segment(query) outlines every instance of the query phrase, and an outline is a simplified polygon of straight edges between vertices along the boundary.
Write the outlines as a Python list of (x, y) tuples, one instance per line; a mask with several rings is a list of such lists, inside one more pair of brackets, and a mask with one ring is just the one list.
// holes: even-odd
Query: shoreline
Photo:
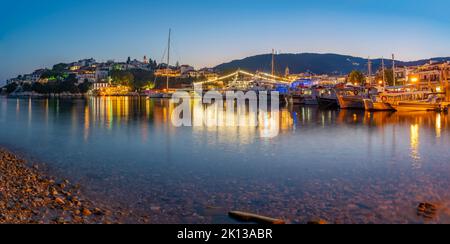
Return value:
[(110, 224), (133, 223), (146, 223), (138, 218), (129, 211), (125, 211), (122, 209), (113, 209), (112, 207), (97, 203), (85, 197), (80, 190), (80, 186), (72, 184), (67, 180), (59, 180), (40, 171), (37, 165), (29, 166), (25, 160), (1, 146), (0, 147), (0, 224)]

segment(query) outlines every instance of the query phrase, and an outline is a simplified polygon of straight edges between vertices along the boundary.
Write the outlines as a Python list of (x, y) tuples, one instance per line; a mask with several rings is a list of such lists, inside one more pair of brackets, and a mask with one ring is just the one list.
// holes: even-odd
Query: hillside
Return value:
[[(363, 58), (336, 54), (326, 54), (302, 53), (300, 54), (282, 54), (276, 55), (276, 72), (280, 74), (284, 74), (286, 67), (289, 67), (291, 73), (301, 73), (309, 71), (316, 74), (347, 74), (354, 70), (367, 71), (367, 59)], [(215, 69), (225, 72), (235, 70), (239, 68), (253, 72), (258, 71), (270, 72), (272, 56), (271, 54), (265, 54), (245, 58), (240, 60), (236, 60), (216, 66)], [(430, 59), (404, 62), (402, 61), (396, 61), (397, 64), (402, 66), (407, 65), (407, 66), (424, 64), (432, 60), (440, 61), (445, 60), (450, 60), (450, 56)], [(381, 58), (372, 60), (374, 71), (381, 67)], [(385, 64), (388, 68), (392, 66), (392, 60), (385, 60)]]

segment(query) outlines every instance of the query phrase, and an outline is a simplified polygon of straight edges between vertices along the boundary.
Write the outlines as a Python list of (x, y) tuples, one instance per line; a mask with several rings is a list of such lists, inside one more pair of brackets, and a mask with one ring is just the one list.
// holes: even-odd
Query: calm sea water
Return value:
[[(420, 202), (432, 202), (439, 206), (438, 217), (428, 222), (450, 223), (450, 115), (431, 112), (409, 113), (371, 113), (360, 111), (319, 110), (315, 107), (284, 108), (280, 115), (280, 135), (274, 138), (263, 138), (261, 128), (243, 127), (173, 127), (170, 121), (170, 114), (173, 108), (168, 101), (131, 98), (94, 98), (75, 100), (51, 99), (37, 100), (0, 98), (0, 103), (0, 144), (31, 159), (46, 163), (55, 174), (81, 184), (87, 193), (94, 198), (129, 208), (148, 215), (153, 223), (231, 223), (227, 216), (228, 210), (242, 210), (285, 219), (292, 223), (304, 223), (312, 219), (320, 218), (339, 223), (422, 223), (426, 221), (416, 215), (416, 208)], [(194, 118), (204, 115), (204, 111), (194, 111)]]

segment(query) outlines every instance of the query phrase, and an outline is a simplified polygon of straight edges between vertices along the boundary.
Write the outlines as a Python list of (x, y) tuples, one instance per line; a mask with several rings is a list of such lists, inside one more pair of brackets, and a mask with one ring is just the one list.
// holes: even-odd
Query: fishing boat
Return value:
[(392, 102), (392, 106), (398, 111), (443, 111), (448, 109), (448, 104), (442, 101), (442, 100), (438, 95), (434, 94), (425, 94), (425, 99), (419, 100), (401, 100), (397, 102)]
[(375, 97), (375, 99), (366, 98), (368, 99), (364, 99), (364, 106), (365, 110), (370, 111), (395, 111), (395, 108), (389, 103), (381, 101), (378, 101)]
[(317, 93), (315, 89), (309, 88), (303, 88), (301, 89), (296, 91), (292, 93), (291, 92), (290, 99), (292, 104), (297, 105), (310, 105), (308, 106), (318, 105), (317, 98)]
[(363, 88), (359, 87), (348, 87), (341, 90), (338, 90), (337, 95), (338, 102), (341, 109), (365, 109), (364, 99), (367, 99), (368, 97)]
[(336, 90), (331, 88), (324, 88), (326, 89), (321, 89), (319, 90), (319, 94), (316, 98), (318, 103), (321, 108), (339, 108), (338, 98), (337, 97)]

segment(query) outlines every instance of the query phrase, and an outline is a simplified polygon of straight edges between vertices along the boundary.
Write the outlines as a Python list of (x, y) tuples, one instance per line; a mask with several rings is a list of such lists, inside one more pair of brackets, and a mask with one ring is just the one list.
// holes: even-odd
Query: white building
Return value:
[(96, 68), (89, 67), (85, 67), (77, 72), (76, 75), (77, 80), (78, 78), (78, 83), (84, 83), (87, 79), (87, 81), (92, 83), (96, 82)]
[(93, 84), (93, 89), (96, 90), (103, 88), (105, 88), (109, 87), (109, 83), (105, 82), (97, 82)]
[(109, 73), (111, 69), (110, 67), (105, 66), (103, 67), (97, 67), (96, 71), (95, 72), (95, 81), (98, 82), (106, 81), (109, 75)]
[(76, 64), (76, 65), (83, 67), (89, 66), (87, 67), (94, 66), (96, 64), (96, 60), (92, 58), (88, 59), (79, 60)]
[(180, 68), (180, 73), (183, 75), (187, 74), (188, 72), (195, 71), (194, 67), (187, 65), (181, 65)]
[(84, 83), (87, 79), (87, 81), (92, 83), (96, 82), (96, 74), (94, 73), (81, 73), (77, 74), (76, 78), (78, 79), (78, 83)]

